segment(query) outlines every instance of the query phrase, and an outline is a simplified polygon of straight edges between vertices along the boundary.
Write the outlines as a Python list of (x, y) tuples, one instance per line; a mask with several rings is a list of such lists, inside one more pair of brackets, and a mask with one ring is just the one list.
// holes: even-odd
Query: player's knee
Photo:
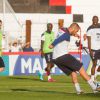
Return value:
[(73, 83), (77, 83), (78, 81), (76, 77), (73, 77), (72, 80)]
[(77, 74), (74, 72), (73, 71), (71, 75), (73, 83), (76, 83), (78, 81), (77, 78)]

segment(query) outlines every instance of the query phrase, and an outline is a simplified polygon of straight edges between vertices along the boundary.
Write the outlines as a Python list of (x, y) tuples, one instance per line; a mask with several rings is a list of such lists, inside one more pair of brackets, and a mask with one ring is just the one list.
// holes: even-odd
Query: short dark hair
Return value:
[(1, 24), (2, 22), (2, 20), (0, 20)]
[(95, 18), (99, 19), (98, 16), (94, 15), (96, 16), (93, 16), (92, 20)]
[(53, 24), (51, 23), (47, 23), (47, 28), (50, 24), (53, 28)]
[(79, 28), (81, 27), (77, 24), (79, 23), (72, 23), (70, 26), (70, 27), (75, 26)]

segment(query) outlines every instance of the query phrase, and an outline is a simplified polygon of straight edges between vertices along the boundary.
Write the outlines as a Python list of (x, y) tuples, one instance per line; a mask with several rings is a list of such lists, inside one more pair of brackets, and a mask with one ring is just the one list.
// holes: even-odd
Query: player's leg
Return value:
[(95, 73), (97, 62), (98, 61), (93, 59), (93, 65), (91, 71), (91, 78), (94, 82), (95, 80)]
[[(95, 69), (96, 69), (96, 63), (97, 63), (93, 58), (94, 58), (94, 54), (92, 58), (90, 57), (93, 63), (92, 68), (91, 68), (91, 79), (94, 81), (95, 80)], [(85, 51), (88, 55), (89, 53), (88, 50), (85, 47), (83, 47), (83, 51)], [(92, 53), (95, 54), (95, 53)], [(93, 51), (94, 52), (94, 51)]]
[(100, 64), (98, 68), (97, 67), (97, 72), (100, 72)]
[(83, 67), (81, 67), (79, 71), (80, 75), (85, 79), (95, 93), (95, 91), (100, 91), (100, 86), (99, 88), (97, 87), (96, 86), (92, 79), (90, 78)]
[(54, 66), (53, 62), (52, 64), (52, 59), (53, 53), (51, 52), (46, 54), (45, 53), (45, 57), (47, 64), (46, 71), (50, 72), (51, 70)]
[(48, 77), (48, 82), (55, 82), (55, 80), (51, 77), (51, 73), (50, 73), (52, 66), (54, 66), (54, 64), (53, 64), (50, 62), (51, 63), (47, 63), (47, 67), (45, 69), (46, 73)]
[(41, 81), (42, 79), (43, 81), (43, 70), (40, 71), (39, 69), (38, 75)]
[(80, 87), (79, 82), (78, 84), (77, 73), (76, 72), (72, 72), (74, 71), (72, 70), (66, 66), (61, 65), (60, 62), (62, 62), (58, 59), (56, 59), (52, 61), (57, 65), (57, 68), (58, 66), (60, 70), (61, 69), (65, 74), (69, 76), (70, 75), (71, 75), (72, 81), (74, 85), (75, 89), (78, 95), (79, 94), (83, 93), (83, 92)]
[(80, 75), (87, 81), (91, 79), (90, 78), (89, 75), (88, 75), (83, 67), (81, 67), (79, 71)]
[(85, 70), (83, 66), (82, 68), (82, 63), (79, 61), (74, 57), (70, 55), (69, 56), (68, 58), (70, 59), (71, 63), (68, 64), (66, 63), (68, 66), (70, 68), (74, 71), (79, 71), (80, 75), (85, 79), (95, 93), (96, 89), (98, 91), (100, 91), (100, 88), (97, 88), (95, 84), (91, 78), (90, 79), (90, 75), (89, 77)]
[[(96, 88), (96, 86), (92, 80), (91, 78), (90, 80), (90, 78), (83, 67), (82, 68), (82, 63), (74, 57), (72, 55), (68, 54), (66, 55), (61, 56), (63, 57), (58, 58), (59, 65), (60, 64), (64, 66), (68, 66), (67, 67), (75, 72), (75, 71), (79, 71), (81, 76), (86, 80), (93, 90), (93, 91), (98, 90), (99, 92), (100, 88)], [(63, 60), (62, 61), (62, 59), (63, 59)]]
[(46, 64), (47, 62), (47, 67), (45, 69), (46, 73), (48, 77), (48, 82), (54, 82), (55, 81), (51, 76), (51, 72), (50, 74), (51, 69), (55, 66), (54, 65), (52, 61), (52, 52), (50, 53), (45, 54)]
[(47, 62), (47, 67), (45, 69), (46, 73), (47, 71), (49, 76), (50, 74), (50, 72), (54, 65), (52, 62)]
[(3, 59), (0, 57), (0, 72), (4, 71), (5, 67)]
[(71, 75), (72, 81), (75, 87), (75, 89), (77, 93), (78, 94), (82, 94), (83, 92), (80, 87), (77, 77), (77, 73), (76, 72), (72, 72)]
[(96, 72), (100, 72), (100, 66), (99, 68), (100, 64), (100, 50), (96, 50), (98, 51), (95, 51), (94, 56), (94, 61), (93, 65), (95, 66), (93, 66), (94, 70), (93, 68), (94, 77), (92, 74), (92, 79), (95, 79), (93, 81), (97, 82), (96, 79), (96, 75), (97, 77)]

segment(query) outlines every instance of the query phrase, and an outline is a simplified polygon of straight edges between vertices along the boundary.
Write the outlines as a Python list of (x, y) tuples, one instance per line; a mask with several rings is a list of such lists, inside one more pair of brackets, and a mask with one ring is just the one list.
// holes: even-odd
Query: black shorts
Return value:
[(65, 74), (69, 75), (73, 72), (79, 71), (83, 64), (78, 60), (76, 58), (69, 54), (65, 54), (67, 55), (64, 55), (56, 59), (53, 59), (53, 63), (55, 63)]
[(92, 50), (93, 52), (93, 59), (96, 60), (100, 59), (100, 50)]
[(5, 67), (3, 59), (0, 57), (0, 68)]
[(48, 53), (44, 53), (46, 54), (44, 55), (47, 63), (51, 63), (53, 54), (52, 52)]

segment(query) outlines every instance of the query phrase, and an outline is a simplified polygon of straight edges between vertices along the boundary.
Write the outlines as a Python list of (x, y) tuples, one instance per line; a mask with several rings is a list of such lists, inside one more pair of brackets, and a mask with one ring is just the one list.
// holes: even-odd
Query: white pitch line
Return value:
[(69, 85), (63, 86), (59, 85), (61, 86), (57, 85), (59, 86), (37, 86), (39, 85), (35, 86), (29, 86), (25, 85), (27, 86), (3, 86), (5, 87), (1, 86), (0, 87), (1, 88), (15, 88), (19, 87), (24, 88), (24, 87), (29, 88), (34, 87), (32, 88), (37, 87), (47, 87), (47, 88), (51, 87), (55, 88), (53, 87), (58, 87), (56, 88), (60, 87), (60, 88), (64, 87), (68, 88), (66, 87), (74, 87)]

